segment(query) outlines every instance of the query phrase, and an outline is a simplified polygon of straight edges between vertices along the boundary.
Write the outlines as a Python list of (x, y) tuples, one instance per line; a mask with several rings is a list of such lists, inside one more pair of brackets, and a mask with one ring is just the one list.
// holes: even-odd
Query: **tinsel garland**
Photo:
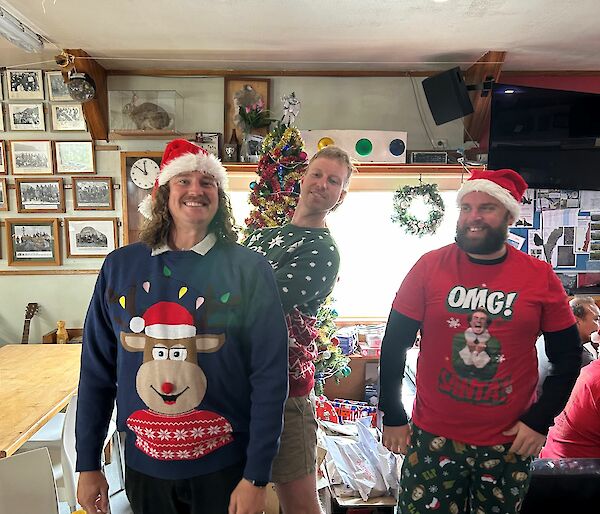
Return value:
[(257, 167), (258, 180), (251, 183), (250, 203), (256, 207), (246, 219), (247, 234), (259, 228), (281, 225), (289, 221), (293, 215), (297, 202), (299, 191), (299, 181), (305, 171), (307, 156), (303, 149), (304, 143), (297, 128), (280, 123), (266, 136), (262, 146), (263, 153)]
[[(435, 233), (443, 218), (444, 212), (444, 204), (437, 188), (437, 184), (420, 184), (417, 186), (404, 186), (396, 191), (393, 199), (394, 213), (391, 217), (392, 221), (402, 225), (407, 233), (420, 236)], [(425, 204), (431, 208), (427, 220), (420, 219), (409, 213), (410, 206), (414, 199), (419, 196), (422, 197)]]

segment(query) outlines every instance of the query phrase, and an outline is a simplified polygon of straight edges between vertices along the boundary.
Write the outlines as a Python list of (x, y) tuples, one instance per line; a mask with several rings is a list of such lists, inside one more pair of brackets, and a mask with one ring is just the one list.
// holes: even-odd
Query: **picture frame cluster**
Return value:
[[(96, 175), (94, 142), (87, 140), (40, 140), (28, 132), (55, 131), (88, 131), (82, 105), (72, 100), (61, 71), (23, 70), (9, 70), (0, 75), (0, 131), (22, 132), (25, 137), (0, 139), (0, 208), (6, 245), (2, 250), (8, 266), (61, 266), (65, 258), (103, 258), (119, 246), (118, 217), (93, 217), (93, 211), (115, 211), (113, 177)], [(72, 211), (82, 211), (80, 215), (68, 215)], [(71, 188), (70, 198), (64, 198)], [(21, 216), (11, 216), (10, 212)]]
[[(7, 245), (7, 260), (9, 266), (60, 266), (62, 261), (60, 251), (60, 220), (56, 218), (7, 218), (5, 221)], [(66, 254), (68, 258), (100, 258), (104, 257), (118, 246), (117, 218), (94, 218), (64, 217), (66, 244)]]
[[(6, 70), (5, 77), (8, 104), (6, 116), (7, 120), (6, 128), (4, 122), (4, 116), (0, 117), (0, 130), (21, 131), (46, 131), (46, 104), (49, 115), (50, 126), (53, 131), (86, 131), (87, 127), (81, 103), (73, 102), (60, 71), (48, 71), (44, 73), (40, 70)], [(46, 88), (44, 88), (44, 74), (46, 78)], [(46, 97), (50, 103), (44, 103)]]

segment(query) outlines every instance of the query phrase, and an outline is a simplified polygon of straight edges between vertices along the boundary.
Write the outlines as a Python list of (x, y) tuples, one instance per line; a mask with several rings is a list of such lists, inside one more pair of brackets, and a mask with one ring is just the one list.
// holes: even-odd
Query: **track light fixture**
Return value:
[(43, 48), (43, 40), (41, 36), (25, 25), (15, 17), (0, 6), (0, 35), (16, 46), (30, 53), (41, 52)]

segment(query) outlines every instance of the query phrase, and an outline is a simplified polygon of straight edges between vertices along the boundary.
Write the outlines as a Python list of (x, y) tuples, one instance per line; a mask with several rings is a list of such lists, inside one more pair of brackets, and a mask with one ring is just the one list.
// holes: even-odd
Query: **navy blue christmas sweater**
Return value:
[(237, 244), (218, 242), (203, 255), (190, 251), (168, 251), (153, 256), (146, 245), (139, 243), (118, 249), (107, 257), (100, 272), (85, 321), (76, 428), (78, 471), (100, 470), (100, 455), (115, 397), (117, 404), (119, 430), (126, 431), (126, 462), (130, 468), (157, 478), (182, 479), (213, 472), (245, 460), (244, 478), (265, 481), (270, 479), (271, 463), (277, 451), (287, 390), (287, 331), (274, 278), (268, 262), (261, 256)]

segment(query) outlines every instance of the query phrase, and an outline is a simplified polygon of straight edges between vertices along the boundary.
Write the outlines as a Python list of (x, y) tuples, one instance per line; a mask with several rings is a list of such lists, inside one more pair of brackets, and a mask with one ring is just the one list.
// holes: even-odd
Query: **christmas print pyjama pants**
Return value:
[(519, 511), (529, 485), (532, 458), (509, 453), (510, 443), (492, 446), (475, 446), (433, 435), (413, 425), (413, 434), (402, 469), (401, 487), (398, 512), (402, 514), (428, 514), (434, 511), (453, 514), (463, 513), (480, 514), (513, 514)]

